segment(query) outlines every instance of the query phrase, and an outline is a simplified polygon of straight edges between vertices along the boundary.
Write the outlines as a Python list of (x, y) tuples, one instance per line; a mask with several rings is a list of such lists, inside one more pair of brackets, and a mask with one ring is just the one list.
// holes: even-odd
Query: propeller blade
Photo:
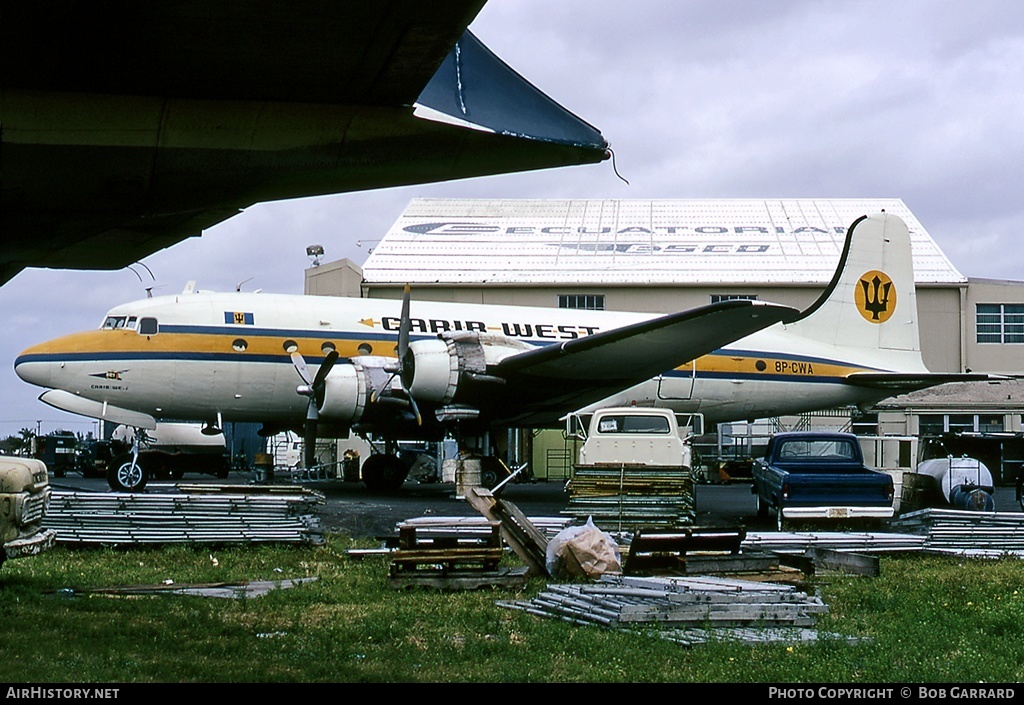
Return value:
[(402, 385), (416, 418), (418, 426), (422, 426), (422, 417), (415, 399), (407, 387), (405, 370), (407, 357), (409, 353), (409, 341), (411, 329), (410, 304), (411, 294), (410, 286), (407, 282), (404, 288), (397, 355), (399, 359), (398, 366), (398, 372)]
[(388, 389), (398, 372), (397, 371), (392, 373), (382, 385), (377, 389), (372, 389), (370, 396), (370, 401), (375, 402), (379, 400), (384, 391)]
[(292, 362), (300, 377), (306, 385), (312, 385), (313, 378), (310, 374), (304, 359), (298, 351), (294, 351), (290, 355)]
[(330, 350), (321, 364), (311, 385), (316, 390), (321, 388), (327, 376), (339, 358), (339, 353), (335, 350)]
[(316, 416), (315, 403), (310, 402), (311, 413), (307, 417), (304, 427), (304, 454), (305, 466), (308, 471), (315, 465), (316, 457), (315, 451), (317, 423)]
[(417, 426), (422, 426), (422, 417), (418, 407), (413, 396), (409, 393), (408, 397), (412, 410), (416, 416)]
[(405, 357), (405, 354), (408, 348), (411, 329), (410, 306), (410, 287), (407, 283), (404, 289), (401, 314), (398, 347), (397, 353), (400, 367)]

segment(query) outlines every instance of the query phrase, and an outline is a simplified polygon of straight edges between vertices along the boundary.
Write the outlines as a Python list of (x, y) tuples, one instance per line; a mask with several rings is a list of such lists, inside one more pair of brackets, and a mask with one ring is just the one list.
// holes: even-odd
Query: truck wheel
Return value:
[(141, 491), (148, 482), (148, 473), (140, 462), (133, 466), (131, 456), (122, 456), (114, 461), (108, 470), (107, 476), (108, 484), (112, 490), (119, 492), (132, 492)]
[(759, 519), (763, 520), (767, 520), (769, 516), (769, 506), (764, 501), (759, 494), (755, 494), (756, 512)]

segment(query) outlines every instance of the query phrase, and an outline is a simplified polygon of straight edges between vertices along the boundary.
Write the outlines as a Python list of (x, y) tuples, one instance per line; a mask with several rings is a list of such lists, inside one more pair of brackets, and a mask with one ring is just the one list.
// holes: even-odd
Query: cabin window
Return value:
[(232, 344), (232, 346), (235, 351), (242, 352), (247, 349), (247, 341), (243, 339), (235, 339)]
[(141, 335), (154, 335), (158, 333), (158, 323), (156, 318), (146, 317), (139, 320), (138, 331)]
[(336, 350), (336, 346), (331, 342), (327, 341), (329, 342), (324, 342), (321, 346), (321, 350), (324, 354), (328, 354), (328, 353)]
[(371, 345), (367, 343), (362, 343), (358, 346), (357, 350), (360, 355), (371, 355), (373, 350)]
[(284, 340), (283, 349), (290, 354), (298, 351), (298, 344), (293, 340)]

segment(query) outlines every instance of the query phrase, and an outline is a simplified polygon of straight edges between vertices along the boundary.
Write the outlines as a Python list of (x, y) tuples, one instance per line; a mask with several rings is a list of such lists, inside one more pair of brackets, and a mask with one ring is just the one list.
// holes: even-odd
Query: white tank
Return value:
[[(964, 508), (990, 510), (994, 509), (994, 502), (991, 498), (993, 487), (993, 477), (986, 465), (977, 459), (966, 457), (955, 458), (951, 457), (939, 458), (924, 461), (917, 466), (917, 472), (934, 478), (938, 483), (943, 495), (950, 504)], [(980, 494), (987, 495), (987, 499)]]

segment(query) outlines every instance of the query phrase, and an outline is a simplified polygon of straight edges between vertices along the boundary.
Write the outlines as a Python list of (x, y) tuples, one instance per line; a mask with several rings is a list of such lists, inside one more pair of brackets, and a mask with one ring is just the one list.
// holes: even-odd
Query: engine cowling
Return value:
[(361, 417), (366, 405), (368, 388), (366, 371), (361, 364), (354, 362), (350, 364), (335, 365), (325, 379), (322, 398), (317, 399), (318, 410), (321, 417), (332, 421), (355, 422)]
[(451, 403), (461, 390), (473, 381), (486, 378), (488, 365), (494, 364), (511, 355), (531, 349), (529, 345), (509, 338), (468, 333), (441, 334), (437, 339), (418, 340), (411, 343), (402, 366), (402, 380), (405, 387), (417, 400), (443, 405)]

